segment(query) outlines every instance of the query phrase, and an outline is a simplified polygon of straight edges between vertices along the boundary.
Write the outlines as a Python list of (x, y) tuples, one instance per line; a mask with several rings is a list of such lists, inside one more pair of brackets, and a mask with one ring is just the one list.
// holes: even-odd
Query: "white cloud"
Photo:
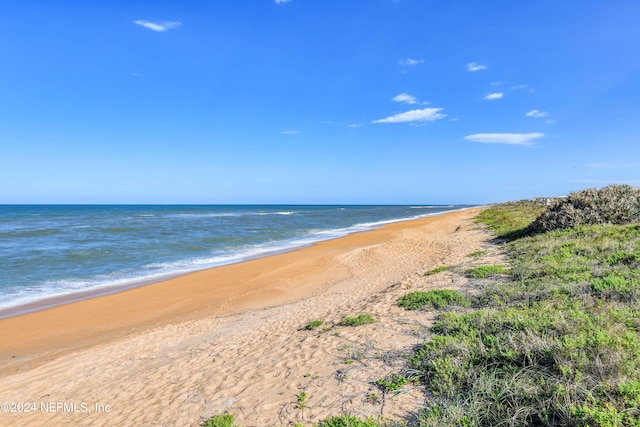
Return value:
[(442, 108), (425, 108), (421, 109), (411, 110), (406, 112), (393, 115), (386, 118), (372, 121), (372, 123), (395, 123), (418, 122), (434, 121), (446, 117), (446, 114), (439, 113), (444, 109)]
[(474, 62), (473, 62), (466, 64), (467, 70), (471, 72), (474, 72), (484, 70), (488, 68), (487, 66), (478, 64)]
[(362, 126), (363, 125), (356, 123), (351, 124), (347, 125), (348, 128), (358, 128)]
[(492, 100), (499, 99), (503, 98), (503, 93), (491, 93), (484, 97), (484, 99), (488, 100)]
[(134, 23), (148, 29), (158, 32), (163, 32), (171, 29), (175, 29), (181, 27), (183, 23), (176, 21), (168, 21), (157, 23), (152, 22), (143, 20), (135, 20)]
[(549, 113), (535, 109), (532, 110), (526, 113), (526, 116), (536, 118), (540, 118), (547, 117)]
[(425, 62), (421, 59), (416, 59), (408, 58), (399, 61), (399, 64), (405, 66), (414, 66)]
[(291, 0), (274, 0), (276, 4), (280, 5), (281, 4), (287, 3)]
[(502, 82), (498, 81), (494, 82), (489, 83), (493, 86), (497, 86), (502, 84)]
[(285, 130), (280, 133), (287, 135), (293, 135), (298, 134), (301, 132), (297, 130)]
[(392, 101), (400, 103), (414, 104), (418, 103), (415, 97), (406, 93), (401, 93), (393, 98)]
[(522, 145), (527, 146), (532, 145), (534, 140), (544, 137), (544, 133), (526, 133), (522, 134), (512, 133), (480, 133), (466, 136), (465, 139), (476, 142), (485, 143), (505, 144), (516, 145)]

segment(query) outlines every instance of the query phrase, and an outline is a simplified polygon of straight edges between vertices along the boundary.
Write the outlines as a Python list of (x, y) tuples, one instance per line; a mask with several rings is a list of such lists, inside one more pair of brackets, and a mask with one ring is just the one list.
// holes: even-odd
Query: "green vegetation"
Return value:
[(363, 420), (357, 417), (348, 414), (344, 414), (339, 416), (330, 418), (323, 421), (318, 424), (318, 427), (384, 427), (401, 426), (401, 424), (387, 422), (383, 419), (377, 420), (370, 418)]
[(475, 251), (470, 253), (466, 256), (473, 257), (480, 257), (487, 254), (487, 252), (483, 250), (477, 250)]
[(447, 266), (440, 266), (424, 273), (424, 276), (427, 276), (434, 275), (441, 272), (446, 271), (450, 268)]
[(223, 414), (221, 415), (216, 415), (208, 419), (202, 423), (202, 427), (240, 427), (234, 424), (234, 419), (235, 419), (234, 415), (230, 414)]
[(375, 383), (382, 391), (386, 393), (400, 390), (403, 387), (408, 383), (408, 379), (404, 376), (394, 373), (386, 377), (379, 379)]
[(545, 204), (529, 201), (522, 201), (520, 202), (512, 202), (496, 205), (480, 213), (476, 220), (479, 222), (487, 224), (492, 231), (501, 239), (512, 240), (525, 234), (526, 227), (547, 208)]
[(305, 329), (309, 330), (313, 330), (321, 326), (324, 322), (321, 320), (312, 320), (314, 321), (310, 321), (306, 326)]
[[(504, 247), (511, 258), (511, 281), (488, 285), (477, 299), (478, 309), (470, 312), (445, 312), (439, 316), (432, 329), (433, 337), (419, 347), (410, 359), (410, 366), (420, 372), (427, 390), (434, 398), (419, 415), (419, 426), (527, 426), (550, 425), (565, 426), (640, 427), (640, 228), (640, 224), (619, 225), (605, 224), (583, 225), (523, 238), (523, 218), (532, 218), (539, 214), (537, 204), (527, 202), (493, 207), (484, 212), (481, 219), (505, 238), (513, 240)], [(610, 216), (602, 214), (599, 221), (609, 222)], [(470, 277), (483, 277), (474, 273)]]
[[(314, 424), (313, 427), (403, 427), (404, 423), (390, 422), (382, 418), (378, 419), (370, 418), (364, 420), (360, 418), (347, 414), (333, 417), (324, 420), (317, 424)], [(202, 425), (202, 427), (242, 427), (237, 425), (233, 424), (235, 416), (231, 414), (226, 414), (222, 415), (217, 415), (205, 421)], [(303, 424), (297, 423), (293, 423), (294, 427), (305, 427)], [(376, 396), (373, 392), (370, 396)]]
[(483, 279), (493, 275), (502, 274), (508, 274), (509, 270), (505, 268), (505, 266), (497, 264), (498, 265), (488, 265), (476, 267), (466, 270), (466, 275), (471, 278), (479, 278)]
[(340, 321), (339, 325), (344, 326), (353, 326), (351, 327), (359, 326), (367, 324), (375, 323), (378, 321), (370, 315), (365, 313), (364, 313), (354, 317), (345, 317)]
[(583, 225), (608, 224), (623, 225), (640, 222), (640, 190), (627, 185), (611, 185), (600, 189), (589, 189), (569, 194), (566, 198), (558, 199), (548, 210), (544, 212), (531, 224), (526, 229), (528, 234), (536, 234)]
[(306, 392), (302, 391), (298, 394), (297, 398), (297, 402), (296, 407), (299, 409), (303, 409), (307, 407), (305, 403), (307, 397)]
[(466, 307), (470, 305), (470, 300), (465, 296), (456, 291), (448, 290), (433, 290), (429, 291), (420, 291), (412, 292), (401, 297), (398, 301), (397, 305), (408, 310), (416, 310), (426, 306), (430, 308), (438, 309), (449, 306), (461, 306)]
[(380, 400), (378, 396), (374, 391), (367, 396), (366, 401), (372, 404), (376, 404), (380, 403)]

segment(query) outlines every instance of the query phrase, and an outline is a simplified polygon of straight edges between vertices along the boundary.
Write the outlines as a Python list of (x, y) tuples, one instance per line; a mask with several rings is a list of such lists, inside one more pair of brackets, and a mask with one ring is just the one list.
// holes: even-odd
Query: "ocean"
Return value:
[(161, 280), (190, 272), (300, 248), (318, 242), (372, 229), (389, 223), (469, 207), (465, 205), (433, 206), (413, 206), (217, 205), (0, 205), (0, 312), (16, 312), (17, 307), (43, 302), (54, 297), (70, 298), (87, 292), (104, 294)]

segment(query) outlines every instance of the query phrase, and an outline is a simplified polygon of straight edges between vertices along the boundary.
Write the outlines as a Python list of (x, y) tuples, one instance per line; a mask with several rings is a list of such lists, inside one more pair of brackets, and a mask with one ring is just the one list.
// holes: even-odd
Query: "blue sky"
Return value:
[(483, 203), (540, 196), (562, 195), (570, 191), (616, 183), (640, 184), (640, 4), (637, 0), (493, 1), (368, 0), (124, 1), (38, 1), (0, 1), (0, 203)]

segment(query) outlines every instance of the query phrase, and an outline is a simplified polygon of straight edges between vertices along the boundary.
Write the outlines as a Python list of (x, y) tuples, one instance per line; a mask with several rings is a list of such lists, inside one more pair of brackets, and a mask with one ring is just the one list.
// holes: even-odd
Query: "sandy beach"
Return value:
[[(246, 426), (274, 426), (313, 422), (345, 412), (363, 416), (380, 415), (403, 420), (422, 405), (426, 396), (416, 384), (396, 396), (384, 395), (373, 382), (402, 368), (412, 347), (425, 340), (434, 314), (427, 311), (408, 312), (396, 306), (396, 300), (410, 290), (465, 287), (463, 268), (474, 261), (466, 255), (480, 248), (499, 258), (486, 230), (472, 220), (482, 208), (475, 208), (399, 223), (321, 243), (295, 251), (197, 272), (135, 289), (0, 320), (1, 401), (9, 403), (0, 414), (0, 426), (196, 426), (212, 415), (228, 412), (235, 414), (237, 423)], [(369, 312), (379, 322), (358, 327), (338, 326), (341, 318)], [(429, 277), (423, 273), (444, 264), (451, 269)], [(323, 325), (311, 331), (304, 327), (314, 319), (323, 320)], [(307, 395), (303, 409), (297, 405), (300, 392)]]

